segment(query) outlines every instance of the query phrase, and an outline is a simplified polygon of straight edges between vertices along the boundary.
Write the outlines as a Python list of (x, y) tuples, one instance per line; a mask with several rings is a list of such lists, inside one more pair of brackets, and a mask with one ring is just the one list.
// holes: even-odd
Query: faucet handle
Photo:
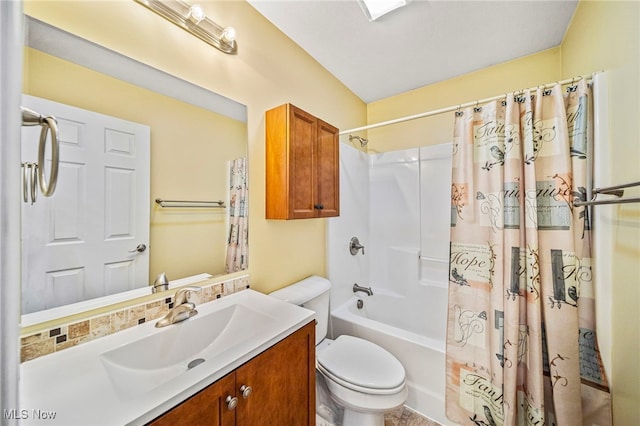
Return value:
[(189, 293), (201, 291), (202, 289), (201, 287), (191, 286), (184, 286), (186, 287), (179, 288), (176, 293), (174, 297), (174, 307), (184, 304), (188, 302), (187, 297)]
[(355, 256), (359, 250), (363, 250), (362, 251), (363, 256), (365, 253), (365, 249), (364, 245), (362, 245), (357, 237), (352, 237), (349, 244), (349, 248), (351, 255)]

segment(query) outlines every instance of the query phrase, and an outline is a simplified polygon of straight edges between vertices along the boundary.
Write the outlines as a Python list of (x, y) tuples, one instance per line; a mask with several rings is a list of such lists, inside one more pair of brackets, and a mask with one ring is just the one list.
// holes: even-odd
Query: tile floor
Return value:
[(437, 422), (424, 417), (418, 413), (404, 406), (396, 409), (386, 414), (385, 415), (385, 426), (442, 426)]

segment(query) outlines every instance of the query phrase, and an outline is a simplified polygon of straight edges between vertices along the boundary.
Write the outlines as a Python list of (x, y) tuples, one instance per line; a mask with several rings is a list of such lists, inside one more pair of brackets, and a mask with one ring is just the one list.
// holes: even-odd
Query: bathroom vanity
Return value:
[(254, 425), (260, 424), (271, 425), (312, 425), (315, 411), (315, 323), (311, 322), (216, 382), (150, 423), (151, 426), (172, 426), (178, 424), (196, 424), (205, 423), (209, 426)]
[(205, 424), (209, 425), (260, 424), (315, 424), (315, 314), (311, 311), (248, 289), (196, 307), (198, 314), (185, 321), (158, 329), (153, 321), (49, 355), (23, 363), (20, 369), (20, 405), (15, 412), (21, 417), (20, 425), (42, 424), (42, 413), (47, 413), (46, 425), (142, 425)]

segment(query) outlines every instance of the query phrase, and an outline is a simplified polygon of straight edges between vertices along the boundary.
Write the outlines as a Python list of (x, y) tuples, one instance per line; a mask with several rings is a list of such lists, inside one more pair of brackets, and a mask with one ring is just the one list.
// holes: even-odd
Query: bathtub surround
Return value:
[[(92, 317), (59, 325), (39, 332), (21, 336), (20, 341), (20, 351), (21, 363), (84, 343), (157, 319), (166, 314), (172, 305), (172, 296), (165, 296), (156, 300), (128, 307)], [(189, 299), (197, 305), (215, 300), (221, 297), (249, 288), (249, 276), (243, 276), (221, 282), (214, 279), (202, 286), (202, 291), (192, 294)]]
[(591, 90), (582, 79), (565, 92), (559, 83), (548, 90), (542, 88), (462, 110), (456, 114), (454, 136), (447, 354), (447, 418), (459, 423), (506, 424), (536, 423), (611, 425), (611, 403), (607, 379), (600, 359), (595, 330), (595, 296), (591, 270), (591, 226), (588, 209), (573, 204), (587, 199), (587, 151), (593, 136), (593, 111)]
[[(340, 218), (330, 219), (328, 227), (328, 241), (329, 275), (334, 285), (332, 289), (332, 323), (334, 336), (345, 334), (362, 337), (383, 347), (397, 357), (406, 369), (409, 393), (406, 405), (430, 418), (446, 424), (444, 413), (444, 345), (446, 322), (450, 202), (451, 143), (377, 154), (363, 153), (344, 142), (341, 147), (341, 186), (343, 210)], [(355, 234), (366, 248), (366, 255), (350, 256), (349, 240)], [(352, 289), (354, 283), (373, 288), (373, 297), (361, 293), (354, 295)], [(358, 299), (362, 301), (363, 309), (357, 309)], [(440, 210), (432, 206), (444, 206)]]
[[(341, 216), (327, 220), (327, 265), (328, 277), (332, 283), (331, 296), (331, 306), (336, 307), (344, 303), (353, 296), (352, 286), (355, 283), (369, 287), (369, 267), (371, 255), (370, 247), (369, 228), (370, 217), (369, 202), (369, 154), (355, 148), (343, 139), (340, 145), (340, 166)], [(365, 255), (351, 256), (350, 251), (350, 241), (353, 236), (357, 236), (361, 244), (367, 248)]]

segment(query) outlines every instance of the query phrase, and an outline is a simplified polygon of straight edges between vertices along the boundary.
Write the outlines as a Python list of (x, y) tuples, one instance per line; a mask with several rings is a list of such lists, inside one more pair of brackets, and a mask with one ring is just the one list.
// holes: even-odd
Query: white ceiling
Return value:
[(358, 96), (367, 103), (560, 45), (579, 0), (475, 0), (469, 1), (447, 0), (409, 0), (409, 4), (386, 15), (373, 22), (368, 21), (356, 0), (248, 0), (251, 5), (307, 52)]

